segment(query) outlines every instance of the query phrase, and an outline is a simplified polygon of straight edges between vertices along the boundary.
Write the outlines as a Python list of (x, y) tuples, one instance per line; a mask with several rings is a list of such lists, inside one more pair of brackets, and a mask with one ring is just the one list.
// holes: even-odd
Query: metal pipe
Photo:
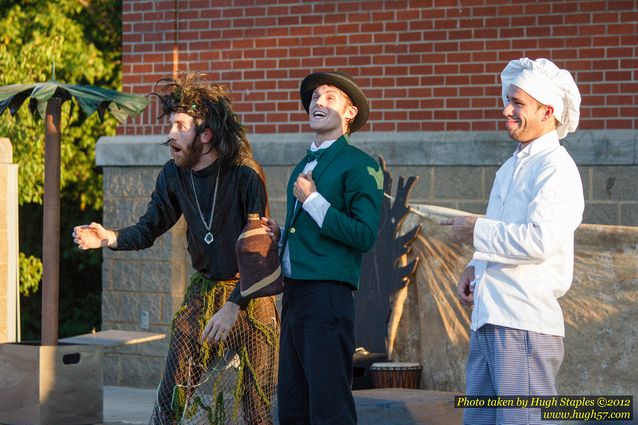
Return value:
[(179, 0), (175, 0), (175, 10), (174, 33), (173, 56), (173, 78), (177, 78), (179, 70), (179, 33), (180, 29), (179, 24)]
[(60, 129), (62, 100), (53, 96), (47, 103), (45, 122), (45, 165), (43, 219), (43, 270), (42, 303), (42, 320), (41, 345), (57, 345), (58, 335), (59, 303), (59, 265), (60, 243), (60, 176), (61, 154), (61, 134)]

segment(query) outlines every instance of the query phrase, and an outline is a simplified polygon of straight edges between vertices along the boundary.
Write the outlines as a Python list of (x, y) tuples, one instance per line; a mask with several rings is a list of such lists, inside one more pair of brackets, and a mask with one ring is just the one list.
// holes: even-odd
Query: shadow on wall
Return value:
[[(582, 224), (576, 232), (576, 260), (572, 287), (559, 301), (563, 309), (566, 328), (565, 357), (557, 379), (558, 390), (560, 394), (595, 395), (617, 395), (638, 394), (638, 325), (638, 227)], [(465, 363), (469, 340), (470, 311), (459, 303), (455, 294), (456, 282), (473, 254), (468, 244), (459, 244), (448, 227), (437, 225), (440, 219), (466, 213), (461, 211), (424, 205), (412, 205), (412, 212), (403, 224), (403, 229), (410, 229), (420, 223), (423, 231), (412, 244), (412, 255), (422, 258), (406, 302), (395, 345), (396, 359), (400, 361), (419, 361), (423, 367), (421, 387), (426, 389), (463, 392), (465, 385)]]

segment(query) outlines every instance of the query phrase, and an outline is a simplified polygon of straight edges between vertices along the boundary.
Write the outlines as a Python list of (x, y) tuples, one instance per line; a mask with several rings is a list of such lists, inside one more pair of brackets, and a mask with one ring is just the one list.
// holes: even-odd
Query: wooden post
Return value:
[(58, 335), (59, 301), (59, 269), (60, 237), (60, 175), (61, 153), (61, 135), (60, 128), (62, 99), (53, 96), (47, 103), (45, 122), (45, 166), (43, 220), (43, 276), (42, 299), (42, 320), (41, 345), (57, 345)]

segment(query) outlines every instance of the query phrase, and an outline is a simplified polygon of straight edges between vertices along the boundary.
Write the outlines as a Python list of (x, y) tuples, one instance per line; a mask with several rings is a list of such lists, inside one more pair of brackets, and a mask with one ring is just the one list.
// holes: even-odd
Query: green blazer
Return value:
[(349, 283), (354, 289), (358, 289), (362, 255), (374, 246), (379, 225), (383, 196), (383, 174), (377, 162), (366, 153), (348, 143), (348, 138), (344, 135), (332, 144), (321, 157), (312, 173), (318, 191), (331, 205), (328, 210), (321, 229), (299, 202), (295, 210), (296, 199), (293, 194), (293, 184), (307, 163), (305, 158), (297, 164), (291, 175), (287, 188), (287, 213), (281, 253), (288, 244), (291, 267), (291, 278), (306, 280), (335, 280)]

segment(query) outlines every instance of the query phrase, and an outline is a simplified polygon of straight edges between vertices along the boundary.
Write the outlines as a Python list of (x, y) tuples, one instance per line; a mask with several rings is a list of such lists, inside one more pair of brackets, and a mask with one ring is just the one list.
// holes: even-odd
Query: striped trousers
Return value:
[[(487, 324), (475, 331), (471, 331), (469, 352), (466, 370), (466, 395), (474, 396), (552, 396), (557, 394), (555, 383), (555, 379), (563, 359), (564, 351), (562, 337), (542, 334), (530, 331), (509, 328)], [(549, 425), (548, 421), (541, 421), (541, 412), (539, 408), (465, 408), (464, 413), (464, 424), (469, 425), (497, 424), (518, 425), (532, 424)]]

